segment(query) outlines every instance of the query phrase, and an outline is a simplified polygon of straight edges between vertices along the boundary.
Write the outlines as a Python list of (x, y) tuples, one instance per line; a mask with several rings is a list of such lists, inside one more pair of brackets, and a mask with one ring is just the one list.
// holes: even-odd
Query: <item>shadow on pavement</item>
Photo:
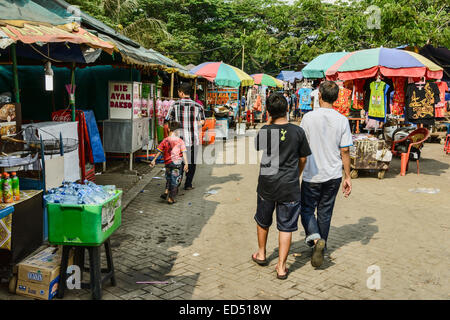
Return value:
[[(376, 233), (379, 231), (378, 226), (374, 225), (377, 219), (370, 217), (359, 218), (358, 223), (345, 225), (340, 227), (331, 226), (328, 241), (328, 251), (323, 264), (319, 269), (326, 269), (336, 264), (329, 257), (334, 251), (352, 242), (359, 242), (363, 245), (367, 245)], [(301, 253), (289, 267), (290, 272), (294, 272), (296, 270), (301, 268), (305, 265), (310, 262), (312, 251), (303, 241), (293, 242), (291, 245), (290, 254)], [(278, 247), (267, 259), (270, 261), (278, 258)], [(303, 230), (301, 225), (298, 232)], [(304, 238), (304, 233), (302, 231), (303, 236)]]
[[(178, 257), (179, 253), (168, 249), (178, 246), (184, 248), (191, 246), (211, 217), (214, 213), (219, 203), (215, 201), (209, 201), (206, 192), (214, 190), (220, 193), (221, 189), (219, 185), (231, 181), (239, 181), (243, 178), (238, 174), (220, 177), (214, 177), (212, 173), (213, 167), (208, 165), (197, 166), (197, 170), (194, 180), (195, 189), (187, 191), (180, 189), (176, 204), (170, 206), (159, 197), (165, 187), (165, 179), (153, 179), (136, 198), (132, 201), (123, 214), (122, 225), (111, 238), (119, 288), (123, 288), (130, 292), (141, 289), (149, 293), (142, 292), (144, 299), (151, 299), (153, 295), (162, 296), (162, 299), (172, 299), (171, 291), (174, 297), (182, 294), (182, 299), (190, 299), (199, 276), (194, 270), (188, 270), (189, 275), (168, 275), (172, 270)], [(122, 294), (122, 299), (133, 299), (132, 295)], [(159, 282), (156, 284), (136, 284), (136, 282)], [(110, 293), (120, 289), (111, 288)]]

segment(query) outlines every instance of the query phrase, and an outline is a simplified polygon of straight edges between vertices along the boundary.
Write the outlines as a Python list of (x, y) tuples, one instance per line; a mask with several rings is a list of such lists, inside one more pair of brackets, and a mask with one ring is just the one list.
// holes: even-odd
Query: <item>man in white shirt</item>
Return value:
[[(333, 109), (332, 104), (338, 99), (339, 88), (335, 82), (325, 81), (319, 87), (319, 100), (320, 108), (316, 108), (312, 111), (305, 114), (300, 125), (305, 131), (312, 153), (308, 158), (303, 174), (301, 189), (301, 219), (306, 235), (305, 241), (309, 246), (314, 247), (311, 262), (314, 267), (318, 267), (323, 263), (324, 253), (330, 227), (335, 200), (342, 181), (342, 166), (344, 166), (345, 175), (343, 181), (343, 192), (346, 198), (350, 195), (352, 188), (350, 173), (350, 157), (349, 148), (353, 143), (348, 119)], [(317, 208), (317, 218), (314, 214)]]

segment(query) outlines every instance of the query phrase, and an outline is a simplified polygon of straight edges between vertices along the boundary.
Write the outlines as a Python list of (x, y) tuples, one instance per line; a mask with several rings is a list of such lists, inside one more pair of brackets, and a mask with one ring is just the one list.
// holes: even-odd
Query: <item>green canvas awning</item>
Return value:
[[(171, 59), (152, 49), (148, 49), (144, 48), (131, 39), (113, 29), (102, 22), (87, 14), (81, 11), (79, 13), (81, 20), (81, 25), (91, 31), (96, 31), (99, 38), (105, 41), (108, 41), (114, 44), (121, 55), (124, 62), (131, 64), (139, 65), (145, 67), (160, 69), (170, 72), (178, 72), (181, 76), (193, 78), (193, 77), (186, 68)], [(73, 17), (68, 9), (72, 6), (64, 0), (32, 0), (41, 5), (55, 14), (67, 20)]]
[[(0, 20), (6, 20), (12, 25), (15, 20), (18, 24), (21, 21), (30, 21), (50, 24), (55, 25), (62, 25), (68, 23), (64, 18), (50, 11), (36, 2), (29, 0), (0, 0)], [(49, 0), (44, 2), (50, 2)]]

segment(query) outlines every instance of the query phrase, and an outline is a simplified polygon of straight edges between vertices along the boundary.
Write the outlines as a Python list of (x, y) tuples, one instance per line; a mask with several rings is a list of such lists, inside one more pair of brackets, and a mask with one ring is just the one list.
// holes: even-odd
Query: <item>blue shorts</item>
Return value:
[(269, 228), (272, 223), (274, 210), (276, 209), (277, 229), (282, 232), (293, 232), (298, 230), (298, 221), (300, 213), (300, 207), (301, 209), (300, 201), (286, 202), (279, 202), (263, 199), (258, 193), (257, 198), (257, 210), (254, 218), (258, 225), (263, 228)]

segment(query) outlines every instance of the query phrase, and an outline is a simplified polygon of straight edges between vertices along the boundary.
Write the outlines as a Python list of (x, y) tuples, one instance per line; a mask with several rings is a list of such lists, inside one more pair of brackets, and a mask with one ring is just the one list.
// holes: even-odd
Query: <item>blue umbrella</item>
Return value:
[(276, 78), (283, 81), (288, 81), (288, 79), (296, 72), (294, 71), (281, 71), (279, 75)]
[(303, 79), (303, 75), (302, 72), (295, 72), (285, 81), (291, 82), (289, 83), (293, 83), (297, 80), (301, 80)]

